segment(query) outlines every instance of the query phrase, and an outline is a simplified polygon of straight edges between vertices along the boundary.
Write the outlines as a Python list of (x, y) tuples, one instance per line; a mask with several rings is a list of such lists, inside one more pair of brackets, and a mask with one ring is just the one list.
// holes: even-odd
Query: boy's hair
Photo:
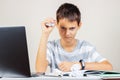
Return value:
[(81, 14), (78, 8), (78, 7), (73, 4), (69, 3), (65, 3), (61, 5), (58, 9), (56, 13), (56, 18), (58, 23), (60, 19), (64, 19), (65, 18), (72, 22), (73, 21), (77, 21), (78, 24), (78, 26), (81, 20)]

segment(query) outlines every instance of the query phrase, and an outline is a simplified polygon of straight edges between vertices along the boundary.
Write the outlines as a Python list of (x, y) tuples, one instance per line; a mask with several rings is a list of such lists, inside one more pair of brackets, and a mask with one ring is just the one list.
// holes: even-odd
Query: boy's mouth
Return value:
[(63, 37), (66, 39), (72, 39), (72, 37)]

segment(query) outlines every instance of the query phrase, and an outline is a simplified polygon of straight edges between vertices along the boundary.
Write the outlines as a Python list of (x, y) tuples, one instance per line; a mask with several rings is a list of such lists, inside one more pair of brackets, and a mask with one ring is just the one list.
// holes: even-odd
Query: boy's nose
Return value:
[(70, 30), (66, 30), (66, 36), (69, 36), (70, 34)]

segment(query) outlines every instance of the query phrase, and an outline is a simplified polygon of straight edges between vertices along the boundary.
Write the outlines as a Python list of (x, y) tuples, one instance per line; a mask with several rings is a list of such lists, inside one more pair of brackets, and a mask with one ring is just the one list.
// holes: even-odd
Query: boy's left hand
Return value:
[(62, 62), (61, 62), (58, 66), (60, 70), (64, 72), (68, 72), (71, 71), (71, 68), (73, 64), (74, 66), (75, 62), (70, 62), (64, 61)]

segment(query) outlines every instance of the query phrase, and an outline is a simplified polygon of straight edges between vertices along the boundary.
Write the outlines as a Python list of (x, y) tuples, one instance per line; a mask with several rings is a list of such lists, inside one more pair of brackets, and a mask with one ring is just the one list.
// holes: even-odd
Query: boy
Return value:
[[(64, 72), (66, 72), (71, 71), (71, 70), (75, 65), (80, 68), (78, 69), (81, 70), (112, 70), (112, 65), (96, 51), (94, 46), (93, 46), (87, 42), (83, 40), (84, 41), (76, 39), (75, 40), (75, 36), (78, 30), (80, 29), (81, 25), (81, 14), (78, 8), (74, 4), (68, 3), (63, 3), (58, 9), (56, 15), (56, 21), (53, 19), (48, 19), (42, 22), (42, 34), (41, 38), (38, 52), (36, 62), (36, 71), (39, 72), (45, 72), (48, 65), (50, 66), (51, 72), (56, 68)], [(48, 42), (48, 38), (50, 34), (54, 27), (54, 25), (52, 28), (52, 24), (50, 27), (46, 25), (48, 23), (52, 23), (56, 24), (57, 29), (58, 28), (61, 39), (57, 40), (51, 41)]]

